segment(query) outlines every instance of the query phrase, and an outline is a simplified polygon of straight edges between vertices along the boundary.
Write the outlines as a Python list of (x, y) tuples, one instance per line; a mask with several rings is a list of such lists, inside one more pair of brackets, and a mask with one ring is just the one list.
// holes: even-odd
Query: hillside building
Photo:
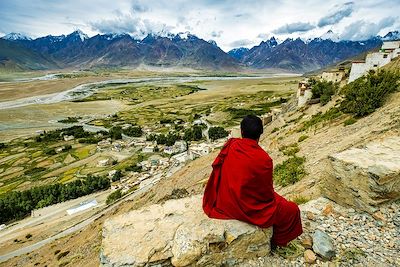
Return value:
[(300, 81), (298, 85), (297, 95), (298, 103), (298, 107), (302, 107), (306, 105), (307, 101), (311, 99), (312, 97), (312, 92), (309, 84), (308, 81)]
[(340, 83), (346, 79), (345, 69), (342, 67), (337, 70), (331, 71), (322, 72), (321, 79), (327, 81), (327, 82)]
[(378, 69), (391, 62), (391, 60), (399, 56), (400, 54), (400, 40), (396, 41), (387, 41), (383, 42), (382, 46), (379, 52), (371, 53), (367, 55), (365, 61), (353, 61), (349, 78), (349, 83), (368, 73), (368, 71)]

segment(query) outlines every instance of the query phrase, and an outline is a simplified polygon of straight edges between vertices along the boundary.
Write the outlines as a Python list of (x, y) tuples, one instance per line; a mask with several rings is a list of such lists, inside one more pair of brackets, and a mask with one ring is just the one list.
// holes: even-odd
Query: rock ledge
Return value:
[(219, 220), (209, 219), (203, 212), (201, 205), (202, 198), (198, 195), (193, 197), (167, 201), (162, 205), (153, 205), (143, 209), (137, 210), (106, 220), (103, 227), (103, 236), (102, 247), (100, 256), (101, 266), (115, 267), (120, 266), (213, 266), (225, 265), (230, 266), (240, 265), (252, 260), (268, 255), (270, 251), (270, 240), (272, 236), (272, 228), (264, 229), (235, 220)]

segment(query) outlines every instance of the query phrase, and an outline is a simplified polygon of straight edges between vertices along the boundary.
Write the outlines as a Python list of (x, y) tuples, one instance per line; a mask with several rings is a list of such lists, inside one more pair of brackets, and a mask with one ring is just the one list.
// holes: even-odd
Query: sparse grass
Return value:
[(344, 126), (347, 126), (355, 123), (356, 121), (357, 123), (357, 119), (356, 119), (352, 117), (344, 121)]
[(296, 153), (300, 151), (300, 148), (299, 148), (297, 143), (294, 143), (289, 145), (280, 147), (279, 150), (280, 151), (285, 155), (288, 156), (295, 156)]
[(276, 251), (276, 254), (286, 259), (294, 259), (300, 256), (304, 253), (304, 249), (303, 247), (298, 240), (293, 240), (285, 247), (278, 247)]
[(280, 129), (276, 127), (270, 132), (273, 133), (274, 133), (278, 131)]
[(64, 257), (68, 255), (70, 252), (71, 251), (64, 251), (66, 252), (61, 252), (57, 254), (56, 258), (58, 259), (56, 260), (59, 260)]
[(303, 131), (307, 130), (313, 126), (323, 122), (330, 122), (339, 117), (343, 114), (337, 107), (333, 107), (324, 113), (320, 112), (315, 115), (313, 115), (311, 119), (307, 121), (304, 122), (298, 131), (300, 132)]
[(349, 248), (345, 250), (342, 255), (347, 261), (352, 260), (354, 260), (358, 258), (359, 257), (363, 257), (365, 256), (365, 252), (358, 248)]
[(310, 199), (301, 195), (297, 195), (291, 200), (294, 202), (299, 205), (307, 203), (309, 200), (310, 202)]
[(287, 186), (295, 183), (301, 180), (306, 174), (304, 167), (305, 158), (303, 157), (299, 157), (295, 156), (286, 160), (282, 163), (281, 164), (277, 164), (274, 170), (274, 181), (279, 185), (283, 186)]
[(299, 137), (298, 142), (301, 142), (305, 140), (310, 136), (307, 135), (303, 135)]

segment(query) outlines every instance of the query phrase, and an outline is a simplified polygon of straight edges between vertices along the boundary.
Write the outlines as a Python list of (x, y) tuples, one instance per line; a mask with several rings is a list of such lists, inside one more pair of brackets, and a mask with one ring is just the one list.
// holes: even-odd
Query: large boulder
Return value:
[(231, 266), (240, 265), (257, 258), (266, 256), (270, 251), (270, 240), (272, 236), (272, 228), (264, 229), (235, 220), (217, 220), (208, 218), (203, 212), (201, 205), (202, 201), (201, 195), (193, 197), (167, 201), (162, 205), (154, 205), (111, 218), (105, 221), (103, 228), (103, 238), (100, 258), (102, 266), (166, 266), (217, 266), (224, 265)]
[(331, 173), (328, 177), (328, 183), (325, 187), (325, 194), (331, 199), (338, 203), (352, 206), (357, 209), (369, 212), (374, 212), (379, 204), (400, 198), (400, 137), (391, 137), (381, 140), (377, 140), (359, 148), (351, 148), (342, 152), (332, 155), (329, 158), (331, 165)]

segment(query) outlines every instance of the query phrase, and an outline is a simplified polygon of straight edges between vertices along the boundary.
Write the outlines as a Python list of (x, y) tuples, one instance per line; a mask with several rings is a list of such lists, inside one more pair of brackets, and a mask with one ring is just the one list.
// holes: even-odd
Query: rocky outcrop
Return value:
[(352, 148), (330, 156), (329, 158), (332, 169), (328, 179), (328, 184), (325, 188), (325, 194), (331, 199), (338, 203), (352, 206), (357, 209), (366, 211), (372, 213), (376, 210), (376, 205), (400, 198), (400, 137), (391, 137), (383, 140), (377, 140), (360, 148)]
[(235, 220), (221, 220), (209, 219), (203, 212), (201, 205), (201, 195), (193, 197), (167, 201), (161, 205), (154, 205), (109, 219), (104, 222), (102, 247), (100, 257), (102, 266), (171, 266), (218, 266), (222, 265), (233, 266), (244, 264), (248, 261), (269, 255), (270, 249), (270, 240), (272, 236), (272, 228), (264, 229)]

